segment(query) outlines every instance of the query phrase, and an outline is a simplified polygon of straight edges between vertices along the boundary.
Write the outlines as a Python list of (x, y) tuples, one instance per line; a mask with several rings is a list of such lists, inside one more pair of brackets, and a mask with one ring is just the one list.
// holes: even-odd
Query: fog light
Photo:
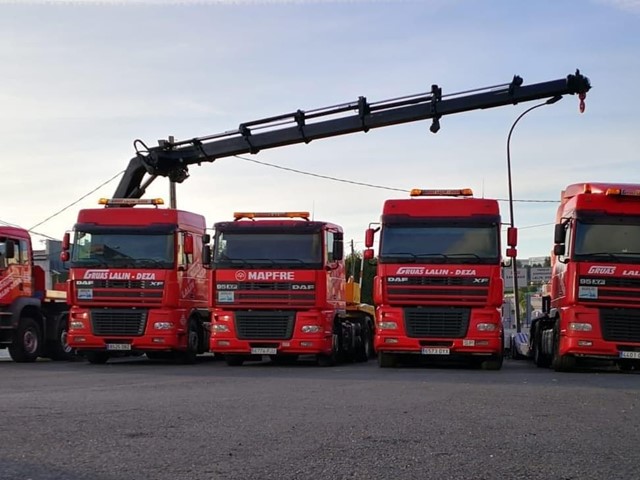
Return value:
[(479, 340), (475, 342), (476, 346), (485, 346), (489, 345), (489, 341), (487, 340)]
[(313, 342), (303, 341), (301, 342), (300, 343), (301, 347), (311, 347), (313, 346)]
[(172, 328), (173, 328), (174, 324), (171, 322), (155, 322), (154, 324), (154, 328), (160, 330), (168, 330)]
[(303, 333), (317, 333), (322, 331), (322, 327), (317, 325), (306, 325), (301, 327), (303, 328), (301, 329)]
[(475, 345), (475, 340), (471, 340), (465, 339), (463, 341), (463, 346), (471, 347)]
[(165, 343), (165, 339), (161, 337), (156, 337), (152, 338), (152, 343)]
[(70, 329), (81, 329), (85, 328), (85, 326), (83, 322), (77, 321), (72, 321), (69, 323)]
[(384, 342), (388, 344), (396, 344), (398, 343), (398, 339), (394, 338), (385, 338)]
[(578, 342), (578, 346), (589, 347), (593, 345), (593, 343), (592, 341), (580, 340)]
[(212, 324), (211, 328), (212, 332), (229, 332), (229, 327), (227, 326), (228, 325), (220, 324), (215, 323), (217, 324)]
[(397, 329), (397, 323), (395, 322), (388, 321), (378, 322), (378, 327), (380, 330), (391, 329)]
[(230, 342), (226, 340), (218, 340), (217, 343), (220, 346), (229, 346), (230, 344)]
[(570, 323), (569, 324), (569, 329), (573, 331), (592, 331), (592, 325), (589, 323), (572, 322)]

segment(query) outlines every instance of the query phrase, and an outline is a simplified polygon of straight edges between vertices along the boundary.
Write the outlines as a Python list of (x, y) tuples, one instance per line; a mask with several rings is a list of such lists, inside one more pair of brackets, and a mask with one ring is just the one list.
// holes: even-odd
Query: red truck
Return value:
[(557, 210), (553, 249), (551, 259), (552, 272), (551, 291), (545, 303), (544, 315), (533, 322), (530, 331), (531, 347), (535, 363), (542, 368), (550, 366), (559, 371), (571, 370), (583, 359), (615, 361), (621, 370), (640, 369), (640, 184), (593, 182), (569, 184), (561, 193), (561, 202)]
[(55, 360), (63, 360), (71, 358), (72, 352), (67, 343), (67, 312), (66, 295), (65, 291), (49, 290), (45, 289), (45, 274), (42, 268), (34, 264), (32, 243), (28, 231), (18, 227), (1, 226), (0, 231), (0, 349), (8, 348), (11, 358), (17, 362), (33, 362), (39, 357), (48, 357)]
[(158, 208), (164, 203), (159, 199), (101, 199), (104, 208), (80, 210), (73, 230), (74, 238), (66, 233), (63, 242), (63, 258), (69, 261), (68, 299), (70, 305), (69, 344), (92, 363), (98, 364), (107, 362), (110, 357), (145, 353), (151, 359), (173, 358), (192, 364), (198, 354), (206, 352), (208, 347), (207, 273), (201, 262), (205, 219), (200, 215), (171, 208)]
[(350, 296), (356, 290), (352, 281), (346, 287), (342, 228), (332, 223), (309, 220), (309, 212), (241, 212), (234, 215), (235, 221), (216, 223), (213, 253), (206, 253), (206, 259), (212, 256), (211, 285), (212, 295), (210, 351), (224, 356), (228, 365), (239, 366), (247, 360), (257, 360), (268, 354), (274, 362), (286, 363), (294, 361), (301, 355), (315, 355), (319, 364), (327, 366), (342, 361), (366, 361), (372, 353), (373, 307), (361, 304)]
[(501, 222), (497, 200), (472, 198), (471, 190), (414, 190), (410, 193), (412, 198), (387, 200), (384, 204), (380, 227), (367, 229), (365, 239), (365, 259), (373, 258), (374, 233), (380, 229), (377, 273), (374, 282), (374, 302), (376, 306), (376, 332), (374, 344), (380, 367), (393, 367), (402, 356), (413, 355), (428, 359), (463, 358), (479, 364), (485, 369), (500, 369), (503, 361), (503, 330), (500, 313), (503, 299), (503, 282), (501, 274), (500, 238)]

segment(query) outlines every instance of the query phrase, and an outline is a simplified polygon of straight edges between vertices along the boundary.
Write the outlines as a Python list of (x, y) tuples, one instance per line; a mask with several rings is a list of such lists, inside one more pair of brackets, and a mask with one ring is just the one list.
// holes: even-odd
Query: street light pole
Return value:
[[(533, 110), (540, 107), (553, 104), (562, 99), (562, 95), (557, 95), (544, 102), (529, 108), (519, 115), (512, 125), (509, 132), (507, 140), (507, 160), (508, 182), (508, 195), (510, 215), (510, 226), (511, 231), (515, 232), (514, 213), (513, 203), (512, 184), (510, 145), (511, 137), (515, 127), (522, 117)], [(517, 334), (521, 332), (521, 327), (520, 310), (518, 288), (517, 254), (516, 245), (508, 245), (513, 252), (512, 260), (514, 299), (515, 305), (516, 327)]]

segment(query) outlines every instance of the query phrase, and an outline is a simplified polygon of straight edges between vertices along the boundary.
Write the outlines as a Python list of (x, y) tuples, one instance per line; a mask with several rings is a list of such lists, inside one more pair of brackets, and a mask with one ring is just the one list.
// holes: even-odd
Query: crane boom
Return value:
[[(431, 132), (436, 133), (440, 127), (439, 120), (442, 116), (480, 109), (484, 109), (571, 94), (579, 94), (582, 98), (591, 87), (589, 79), (576, 70), (576, 74), (570, 74), (566, 78), (523, 86), (522, 77), (514, 76), (512, 81), (504, 84), (445, 95), (438, 85), (433, 85), (430, 92), (371, 103), (367, 102), (366, 97), (359, 97), (357, 101), (306, 111), (302, 110), (240, 124), (239, 128), (217, 134), (180, 141), (160, 140), (158, 146), (148, 148), (140, 139), (133, 143), (142, 147), (131, 160), (114, 194), (114, 198), (140, 198), (149, 184), (159, 176), (166, 176), (173, 182), (180, 183), (189, 177), (188, 166), (213, 161), (220, 158), (249, 153), (255, 154), (262, 150), (300, 143), (388, 126), (428, 119), (432, 119)], [(146, 174), (151, 176), (143, 183)]]

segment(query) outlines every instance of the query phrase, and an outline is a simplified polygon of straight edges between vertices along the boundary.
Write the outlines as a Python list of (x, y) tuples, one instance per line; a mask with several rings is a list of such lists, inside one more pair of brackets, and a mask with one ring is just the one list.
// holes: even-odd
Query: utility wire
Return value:
[(68, 209), (101, 188), (115, 179), (124, 173), (124, 169), (92, 190), (75, 201), (68, 205), (63, 208), (27, 230), (31, 231), (35, 228), (45, 223)]
[[(410, 190), (384, 186), (350, 180), (309, 172), (282, 166), (245, 157), (236, 154), (235, 158), (274, 168), (301, 174), (313, 177), (321, 178), (344, 183), (394, 191), (404, 192), (408, 193)], [(514, 199), (513, 202), (530, 203), (559, 203), (558, 201), (552, 200), (525, 200), (527, 199), (518, 200)], [(510, 200), (498, 198), (497, 201), (503, 202), (507, 202)]]

